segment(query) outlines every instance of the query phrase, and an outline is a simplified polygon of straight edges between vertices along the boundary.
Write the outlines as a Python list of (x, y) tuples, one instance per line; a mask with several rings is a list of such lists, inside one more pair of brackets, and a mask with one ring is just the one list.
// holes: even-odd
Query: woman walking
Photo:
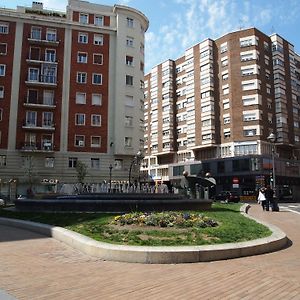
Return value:
[(261, 203), (263, 210), (266, 210), (266, 198), (264, 193), (264, 189), (260, 189), (259, 192), (258, 197), (257, 201), (258, 199), (258, 203)]

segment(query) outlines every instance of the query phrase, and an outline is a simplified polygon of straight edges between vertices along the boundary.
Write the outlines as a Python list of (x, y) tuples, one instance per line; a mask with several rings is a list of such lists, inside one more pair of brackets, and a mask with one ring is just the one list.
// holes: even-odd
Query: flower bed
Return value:
[(124, 226), (125, 225), (153, 226), (158, 227), (178, 227), (182, 228), (195, 227), (202, 228), (211, 227), (215, 227), (219, 225), (216, 221), (203, 215), (199, 213), (179, 212), (166, 212), (154, 213), (156, 212), (149, 213), (135, 212), (116, 216), (111, 224)]

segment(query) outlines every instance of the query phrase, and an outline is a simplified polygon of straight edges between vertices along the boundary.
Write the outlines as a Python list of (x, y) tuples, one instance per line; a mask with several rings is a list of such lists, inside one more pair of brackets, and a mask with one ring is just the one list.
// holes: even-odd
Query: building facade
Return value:
[(148, 20), (141, 12), (126, 6), (116, 5), (112, 7), (76, 0), (69, 0), (66, 12), (55, 11), (44, 9), (41, 2), (33, 2), (32, 7), (18, 7), (14, 10), (10, 9), (0, 9), (0, 192), (10, 194), (23, 193), (29, 185), (34, 186), (37, 192), (56, 191), (60, 183), (77, 183), (76, 166), (79, 160), (87, 166), (86, 182), (95, 184), (108, 179), (110, 175), (116, 180), (126, 180), (132, 159), (137, 152), (143, 148), (143, 97), (144, 63), (144, 35), (148, 27)]
[[(142, 165), (142, 170), (156, 180), (163, 181), (177, 180), (185, 169), (192, 175), (203, 175), (209, 172), (217, 179), (217, 191), (238, 189), (243, 196), (252, 195), (258, 187), (273, 182), (273, 157), (275, 161), (275, 176), (278, 193), (286, 189), (297, 190), (300, 183), (300, 127), (300, 56), (295, 53), (293, 45), (276, 34), (268, 36), (254, 28), (229, 33), (215, 40), (208, 39), (186, 50), (183, 56), (175, 60), (169, 60), (152, 68), (151, 72), (145, 76), (145, 158)], [(277, 136), (274, 144), (268, 138), (271, 132)]]

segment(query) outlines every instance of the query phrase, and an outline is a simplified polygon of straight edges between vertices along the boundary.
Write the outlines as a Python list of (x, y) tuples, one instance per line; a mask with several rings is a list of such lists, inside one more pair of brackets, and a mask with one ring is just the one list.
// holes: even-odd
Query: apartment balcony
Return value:
[(26, 62), (29, 64), (38, 65), (47, 63), (48, 64), (58, 64), (58, 63), (55, 56), (51, 57), (53, 56), (46, 56), (43, 60), (39, 59), (31, 58), (26, 59)]
[(20, 151), (25, 152), (44, 152), (48, 153), (50, 152), (54, 152), (54, 148), (53, 143), (49, 142), (44, 142), (40, 144), (41, 143), (24, 142), (26, 143), (22, 143), (21, 146)]
[(31, 108), (55, 109), (56, 107), (56, 102), (52, 100), (54, 99), (40, 98), (32, 98), (26, 97), (23, 104), (24, 107)]
[(28, 39), (29, 43), (35, 45), (41, 45), (52, 46), (57, 47), (58, 46), (60, 42), (55, 38), (57, 37), (46, 38), (48, 39), (43, 39), (39, 36), (32, 36), (32, 35), (28, 37)]
[(41, 86), (52, 87), (56, 87), (57, 85), (57, 78), (56, 76), (48, 75), (41, 75), (34, 78), (30, 78), (30, 77), (24, 82), (28, 85), (33, 86)]
[(23, 129), (35, 131), (54, 131), (55, 129), (55, 124), (51, 122), (44, 122), (40, 125), (34, 123), (28, 122), (24, 122), (23, 126), (22, 127)]

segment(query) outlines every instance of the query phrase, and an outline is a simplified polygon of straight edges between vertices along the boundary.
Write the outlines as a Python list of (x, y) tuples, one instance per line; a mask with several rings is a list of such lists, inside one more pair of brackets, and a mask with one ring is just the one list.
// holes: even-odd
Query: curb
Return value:
[(262, 224), (268, 227), (272, 232), (271, 236), (246, 242), (232, 243), (217, 245), (193, 246), (158, 246), (154, 247), (146, 246), (130, 246), (118, 245), (101, 242), (99, 242), (75, 232), (62, 228), (35, 222), (4, 218), (0, 218), (0, 224), (19, 228), (31, 231), (47, 236), (51, 237), (87, 254), (104, 260), (137, 263), (160, 264), (170, 264), (214, 261), (256, 255), (280, 250), (286, 246), (288, 239), (285, 233), (275, 226), (266, 223), (247, 215), (250, 205), (246, 204), (241, 207), (241, 214)]

